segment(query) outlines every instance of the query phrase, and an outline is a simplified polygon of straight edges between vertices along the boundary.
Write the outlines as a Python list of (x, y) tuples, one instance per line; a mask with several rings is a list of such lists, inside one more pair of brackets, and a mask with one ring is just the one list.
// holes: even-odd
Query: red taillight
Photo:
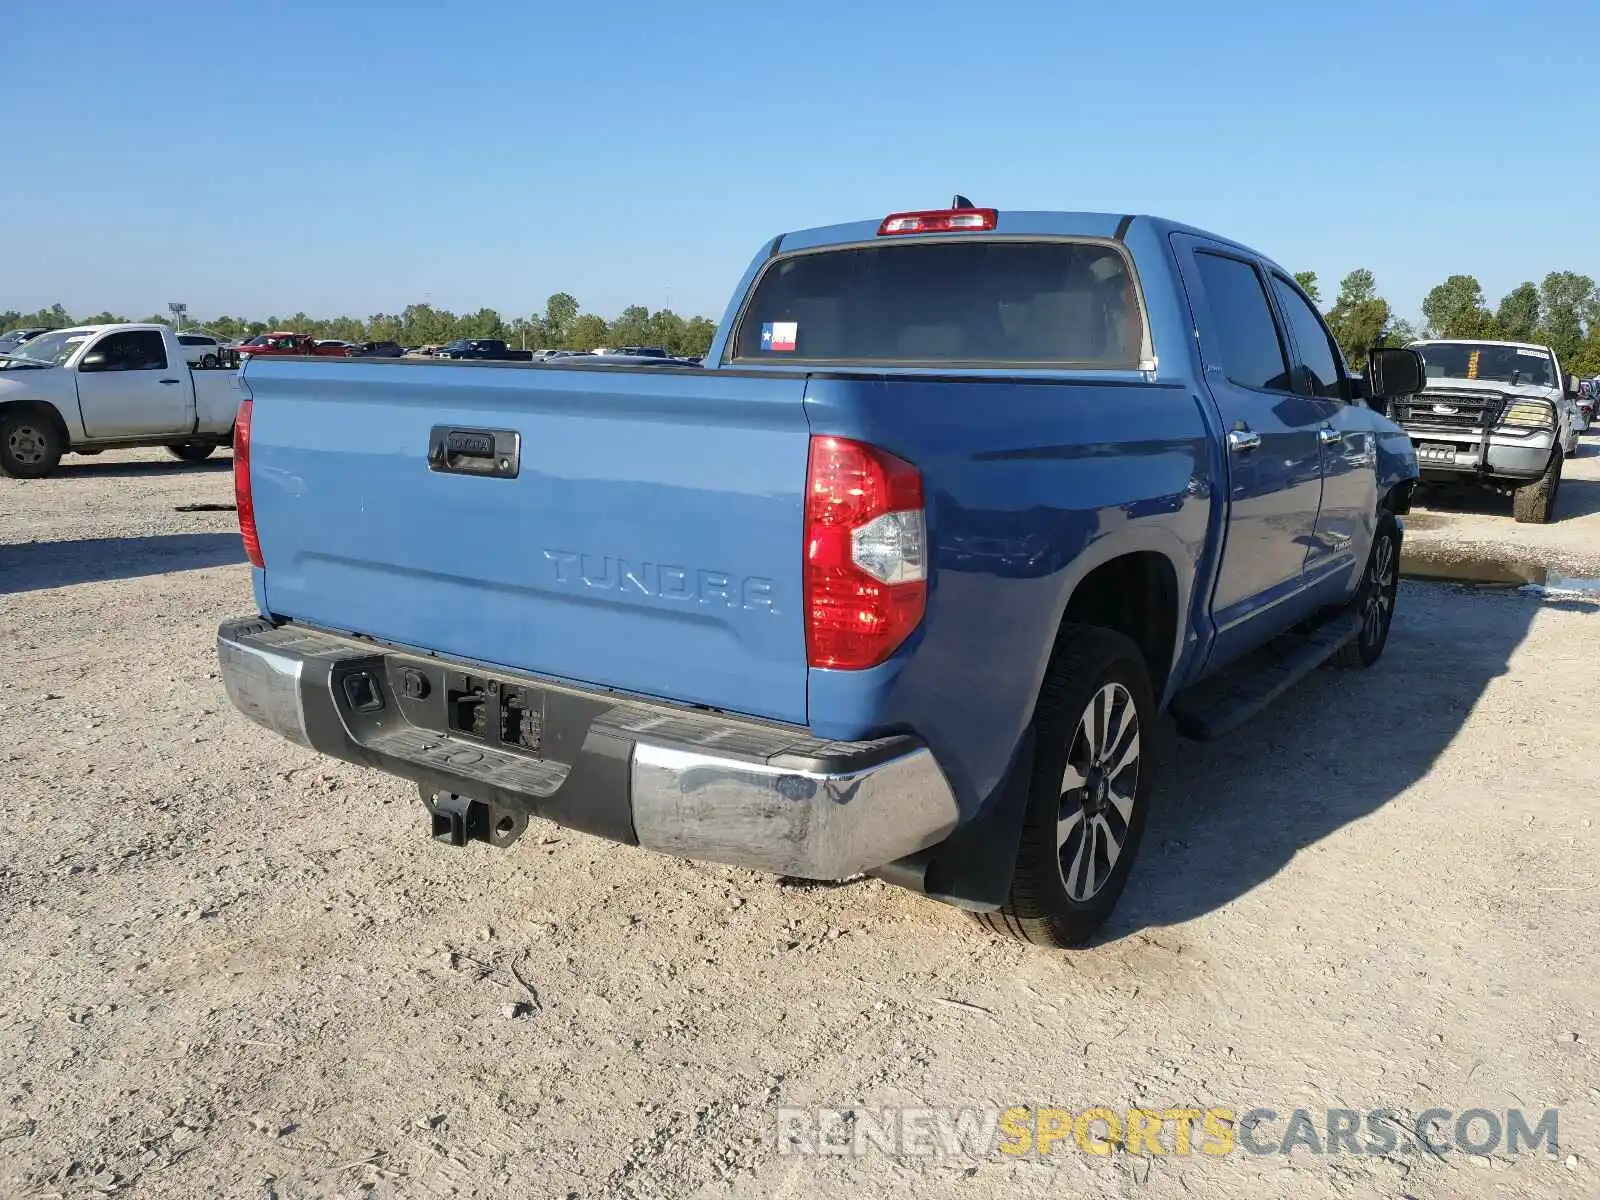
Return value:
[(241, 402), (236, 418), (233, 436), (233, 467), (237, 513), (244, 547), (248, 559), (253, 566), (260, 568), (265, 566), (260, 546), (254, 511), (251, 477), (250, 451), (253, 405), (253, 400), (246, 399)]
[(811, 667), (859, 670), (883, 663), (905, 640), (921, 621), (926, 603), (927, 553), (922, 475), (914, 466), (873, 446), (839, 437), (814, 436), (811, 440), (807, 482), (805, 572), (807, 655)]
[(892, 214), (884, 219), (878, 230), (879, 236), (968, 231), (993, 231), (997, 224), (997, 209), (962, 209), (934, 210)]

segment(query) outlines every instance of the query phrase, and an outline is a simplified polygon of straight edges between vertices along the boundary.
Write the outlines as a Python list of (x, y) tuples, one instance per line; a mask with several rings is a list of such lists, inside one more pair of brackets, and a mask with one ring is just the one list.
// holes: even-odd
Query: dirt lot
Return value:
[[(213, 628), (252, 605), (230, 512), (180, 510), (232, 500), (226, 461), (198, 469), (128, 452), (74, 460), (49, 482), (0, 482), (0, 751), (6, 787), (0, 846), (0, 1196), (884, 1196), (1575, 1197), (1600, 1195), (1600, 841), (1599, 620), (1586, 600), (1408, 582), (1387, 658), (1369, 674), (1320, 673), (1271, 713), (1220, 746), (1175, 745), (1141, 860), (1104, 943), (1072, 956), (1032, 951), (988, 937), (960, 913), (871, 882), (824, 889), (672, 860), (541, 825), (509, 852), (433, 846), (408, 786), (302, 752), (235, 717), (214, 673)], [(778, 1152), (779, 1106), (1272, 1107), (1286, 1120), (1293, 1109), (1394, 1109), (1408, 1123), (1426, 1109), (1560, 1110), (1557, 1153), (1176, 1155), (1086, 1155), (1067, 1142), (1046, 1158), (801, 1157)], [(1600, 458), (1573, 462), (1564, 521), (1530, 532), (1502, 512), (1416, 515), (1412, 544), (1507, 551), (1600, 576)]]

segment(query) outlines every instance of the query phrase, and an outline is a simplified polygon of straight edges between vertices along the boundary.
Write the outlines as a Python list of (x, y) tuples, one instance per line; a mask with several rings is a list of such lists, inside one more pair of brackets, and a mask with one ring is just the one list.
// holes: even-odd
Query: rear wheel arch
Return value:
[[(995, 909), (974, 915), (988, 929), (1026, 942), (1057, 947), (1081, 946), (1097, 931), (1117, 902), (1141, 840), (1152, 780), (1142, 761), (1157, 709), (1139, 648), (1127, 637), (1111, 629), (1066, 622), (1057, 635), (1032, 726), (1034, 740), (1010, 843), (1016, 851), (1003, 898)], [(1091, 724), (1103, 732), (1103, 745), (1093, 744)]]
[(1155, 550), (1134, 550), (1117, 555), (1093, 567), (1079, 580), (1068, 597), (1059, 625), (1091, 626), (1111, 630), (1129, 638), (1143, 655), (1153, 694), (1159, 699), (1176, 661), (1179, 649), (1181, 600), (1176, 567), (1167, 555)]
[[(1178, 660), (1189, 589), (1183, 587), (1174, 554), (1160, 547), (1160, 538), (1147, 536), (1134, 548), (1123, 542), (1118, 550), (1098, 555), (1069, 588), (1053, 628), (1042, 633), (1041, 658), (1031, 703), (1012, 761), (974, 819), (962, 825), (943, 843), (894, 866), (905, 869), (878, 872), (883, 878), (979, 913), (1004, 908), (1011, 890), (1037, 756), (1036, 726), (1053, 681), (1063, 678), (1062, 641), (1100, 634), (1131, 641), (1143, 665), (1152, 712), (1160, 706), (1168, 677)], [(1003, 932), (1004, 921), (989, 926)], [(1063, 747), (1046, 747), (1048, 755)]]

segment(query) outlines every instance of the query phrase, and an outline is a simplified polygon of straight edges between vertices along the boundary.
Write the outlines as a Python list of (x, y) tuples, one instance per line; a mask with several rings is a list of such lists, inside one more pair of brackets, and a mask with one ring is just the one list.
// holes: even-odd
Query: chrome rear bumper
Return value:
[[(807, 878), (843, 880), (941, 842), (957, 825), (957, 801), (930, 751), (914, 738), (901, 736), (856, 743), (824, 742), (798, 730), (594, 692), (478, 665), (444, 662), (302, 627), (242, 619), (224, 624), (217, 635), (221, 672), (230, 700), (249, 719), (301, 746), (416, 781), (426, 796), (458, 795), (512, 816), (517, 833), (530, 815), (669, 854)], [(493, 713), (478, 738), (450, 728), (447, 681), (453, 672), (493, 677)], [(512, 695), (541, 718), (535, 749), (502, 741), (499, 697)]]

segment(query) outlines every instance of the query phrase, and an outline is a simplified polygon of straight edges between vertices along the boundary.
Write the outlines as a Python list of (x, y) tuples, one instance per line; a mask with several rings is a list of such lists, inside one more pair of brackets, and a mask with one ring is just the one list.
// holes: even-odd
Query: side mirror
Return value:
[(1578, 396), (1579, 382), (1575, 375), (1569, 374), (1564, 377), (1563, 385), (1566, 395), (1570, 398)]
[(80, 361), (78, 367), (79, 371), (96, 372), (105, 370), (107, 361), (106, 356), (103, 352), (90, 352)]
[(1375, 398), (1390, 399), (1414, 395), (1422, 391), (1426, 384), (1426, 368), (1421, 354), (1414, 350), (1397, 348), (1379, 348), (1369, 351), (1366, 377), (1369, 395)]

